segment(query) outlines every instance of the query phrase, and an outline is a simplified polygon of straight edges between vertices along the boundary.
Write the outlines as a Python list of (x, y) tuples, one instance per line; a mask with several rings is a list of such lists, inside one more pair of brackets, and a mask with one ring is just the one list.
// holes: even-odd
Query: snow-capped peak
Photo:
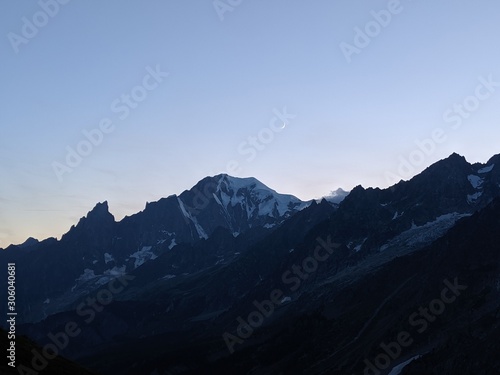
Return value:
[(240, 205), (246, 209), (248, 219), (254, 215), (263, 216), (280, 217), (286, 215), (287, 212), (301, 210), (310, 204), (308, 202), (304, 202), (292, 195), (281, 194), (268, 187), (253, 177), (243, 178), (233, 177), (226, 174), (217, 176), (217, 188), (213, 198), (227, 210), (228, 206), (234, 207)]

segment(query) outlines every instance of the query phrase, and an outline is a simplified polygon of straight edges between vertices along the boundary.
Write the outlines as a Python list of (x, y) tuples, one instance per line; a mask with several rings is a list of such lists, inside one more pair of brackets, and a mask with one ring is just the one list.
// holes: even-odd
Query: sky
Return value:
[(495, 1), (337, 0), (300, 1), (296, 0), (105, 0), (49, 0), (31, 1), (7, 0), (0, 2), (0, 248), (29, 238), (59, 237), (99, 202), (107, 200), (116, 220), (143, 210), (146, 203), (189, 189), (205, 176), (227, 173), (239, 177), (253, 176), (280, 193), (292, 194), (304, 200), (324, 196), (340, 187), (348, 191), (357, 185), (383, 188), (410, 177), (455, 151), (471, 162), (485, 162), (500, 151), (500, 50), (498, 46), (500, 3)]

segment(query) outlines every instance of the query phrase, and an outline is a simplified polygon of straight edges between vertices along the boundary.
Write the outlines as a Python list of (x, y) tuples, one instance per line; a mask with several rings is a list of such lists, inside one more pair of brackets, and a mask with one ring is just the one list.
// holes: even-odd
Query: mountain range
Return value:
[(452, 154), (408, 181), (402, 181), (386, 189), (356, 187), (348, 193), (339, 190), (326, 199), (304, 202), (291, 195), (280, 194), (255, 179), (221, 175), (204, 178), (188, 191), (146, 204), (145, 210), (116, 222), (105, 201), (97, 205), (59, 240), (52, 238), (41, 241), (31, 239), (0, 251), (0, 261), (17, 263), (18, 330), (42, 346), (50, 342), (51, 333), (63, 332), (67, 323), (76, 322), (81, 329), (60, 354), (99, 374), (367, 374), (500, 374), (498, 334), (500, 325), (500, 155), (494, 155), (486, 164), (469, 164), (463, 156)]

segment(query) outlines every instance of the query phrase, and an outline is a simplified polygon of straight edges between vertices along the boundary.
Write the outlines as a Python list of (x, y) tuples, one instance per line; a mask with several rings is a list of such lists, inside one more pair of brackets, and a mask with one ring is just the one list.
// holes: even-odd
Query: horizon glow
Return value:
[[(500, 3), (444, 0), (434, 4), (402, 0), (352, 2), (319, 0), (313, 5), (302, 2), (245, 1), (222, 14), (211, 3), (147, 1), (122, 3), (118, 0), (57, 3), (57, 9), (41, 6), (53, 0), (33, 2), (5, 2), (0, 5), (1, 104), (0, 171), (0, 247), (22, 243), (28, 238), (59, 237), (98, 203), (106, 200), (117, 220), (142, 210), (147, 202), (188, 190), (204, 177), (225, 173), (238, 177), (251, 176), (280, 193), (292, 194), (303, 200), (323, 197), (340, 187), (347, 191), (358, 185), (384, 188), (393, 184), (386, 174), (397, 174), (403, 160), (416, 160), (405, 180), (456, 151), (471, 163), (484, 163), (500, 151), (496, 142), (500, 135), (500, 51), (494, 47), (500, 30), (497, 16)], [(63, 168), (58, 176), (54, 162)], [(416, 153), (428, 147), (422, 158)]]

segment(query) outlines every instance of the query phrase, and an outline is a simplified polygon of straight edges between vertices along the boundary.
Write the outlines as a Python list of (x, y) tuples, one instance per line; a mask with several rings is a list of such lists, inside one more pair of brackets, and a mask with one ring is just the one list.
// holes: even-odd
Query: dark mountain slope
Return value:
[[(42, 353), (42, 349), (32, 341), (22, 336), (16, 336), (16, 367), (7, 366), (7, 359), (3, 357), (0, 366), (0, 374), (5, 375), (34, 374), (47, 375), (97, 375), (97, 373), (88, 371), (79, 365), (59, 356), (47, 362), (46, 366), (41, 370), (35, 371), (32, 366), (32, 362), (34, 357), (33, 350), (39, 353)], [(0, 329), (0, 348), (9, 348), (9, 340), (6, 332), (2, 329)], [(40, 360), (39, 365), (42, 366), (43, 364)], [(26, 366), (24, 368), (19, 366)]]

